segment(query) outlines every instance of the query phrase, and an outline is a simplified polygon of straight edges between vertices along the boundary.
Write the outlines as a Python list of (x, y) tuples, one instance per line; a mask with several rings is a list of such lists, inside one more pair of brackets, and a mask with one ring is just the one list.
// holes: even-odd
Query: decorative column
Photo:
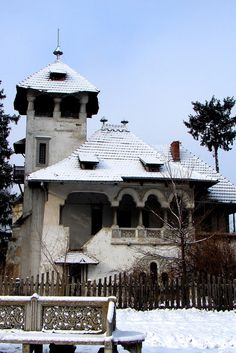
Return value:
[(167, 225), (168, 221), (168, 209), (167, 208), (163, 208), (164, 214), (164, 221), (163, 219), (164, 223), (164, 227)]
[(88, 95), (83, 95), (80, 99), (80, 107), (79, 118), (80, 118), (82, 114), (86, 114), (86, 105), (88, 102)]
[(53, 117), (56, 118), (60, 118), (61, 116), (61, 112), (60, 108), (61, 98), (54, 98), (54, 106)]
[(85, 94), (80, 97), (80, 110), (79, 112), (80, 128), (81, 137), (82, 135), (85, 141), (87, 134), (87, 117), (86, 106), (89, 100), (89, 98), (87, 94)]
[(118, 224), (117, 223), (117, 207), (113, 207), (113, 223), (111, 229), (112, 227), (112, 238), (119, 238), (121, 236)]
[(164, 238), (166, 238), (164, 237), (169, 235), (166, 233), (168, 233), (167, 229), (169, 228), (167, 227), (168, 221), (168, 208), (163, 208), (163, 226), (161, 232), (161, 237)]
[(36, 97), (35, 97), (31, 95), (27, 95), (28, 106), (27, 110), (27, 114), (28, 116), (30, 112), (33, 116), (34, 114), (34, 101)]
[(139, 207), (138, 210), (139, 210), (139, 214), (138, 227), (143, 227), (143, 213), (142, 212), (143, 208)]
[(145, 229), (143, 225), (143, 215), (142, 210), (143, 212), (143, 207), (138, 207), (139, 213), (138, 227), (137, 228), (136, 236), (138, 236), (138, 238), (144, 238), (145, 236)]
[(113, 207), (113, 222), (112, 226), (117, 226), (117, 207)]

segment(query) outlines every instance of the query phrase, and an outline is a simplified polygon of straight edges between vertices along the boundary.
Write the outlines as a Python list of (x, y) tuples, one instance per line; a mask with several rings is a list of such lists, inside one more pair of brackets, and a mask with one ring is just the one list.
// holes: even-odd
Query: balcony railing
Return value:
[(173, 243), (175, 236), (175, 232), (171, 230), (166, 227), (158, 228), (145, 228), (141, 227), (133, 228), (126, 228), (112, 227), (112, 244), (125, 244), (129, 245), (134, 244), (164, 244)]
[[(144, 245), (150, 244), (148, 245), (172, 244), (178, 242), (178, 230), (172, 229), (165, 226), (161, 228), (146, 228), (142, 227), (132, 228), (120, 228), (117, 226), (113, 226), (112, 231), (112, 244), (118, 245), (120, 244), (133, 245), (131, 244)], [(191, 226), (186, 229), (186, 236), (193, 240), (196, 236), (197, 240), (198, 232), (202, 238), (210, 238), (214, 235), (215, 238), (228, 238), (228, 240), (236, 241), (236, 232), (201, 232), (197, 231)]]

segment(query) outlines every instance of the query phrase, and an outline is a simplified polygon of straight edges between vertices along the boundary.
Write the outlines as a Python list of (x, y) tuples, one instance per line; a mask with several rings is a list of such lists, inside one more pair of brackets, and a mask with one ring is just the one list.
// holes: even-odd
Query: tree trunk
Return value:
[(214, 146), (214, 151), (215, 165), (216, 172), (219, 173), (219, 166), (218, 151), (218, 147), (216, 146)]
[(187, 301), (186, 285), (187, 281), (187, 274), (185, 250), (185, 241), (184, 236), (181, 232), (181, 257), (182, 275), (182, 288), (183, 294), (182, 292), (183, 307), (186, 307)]

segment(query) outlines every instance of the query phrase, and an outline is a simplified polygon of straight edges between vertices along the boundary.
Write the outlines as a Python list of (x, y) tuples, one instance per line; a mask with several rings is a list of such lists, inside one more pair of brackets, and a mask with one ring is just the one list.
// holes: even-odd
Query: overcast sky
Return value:
[[(183, 122), (193, 112), (191, 102), (210, 100), (213, 94), (220, 99), (229, 96), (236, 96), (236, 0), (230, 0), (61, 0), (20, 1), (9, 0), (1, 2), (1, 67), (0, 78), (7, 98), (4, 102), (5, 112), (14, 113), (13, 104), (17, 83), (55, 60), (52, 53), (56, 46), (57, 38), (57, 28), (60, 28), (60, 40), (63, 53), (62, 60), (100, 89), (99, 99), (100, 107), (98, 115), (89, 120), (89, 135), (101, 126), (100, 120), (104, 115), (110, 123), (118, 123), (124, 119), (129, 120), (129, 129), (151, 145), (169, 143), (178, 139), (186, 147), (210, 164), (214, 165), (212, 155), (188, 134)], [(222, 173), (236, 184), (235, 164), (236, 140), (232, 151), (220, 153), (220, 168)], [(17, 126), (12, 129), (11, 142), (25, 137), (25, 116)]]

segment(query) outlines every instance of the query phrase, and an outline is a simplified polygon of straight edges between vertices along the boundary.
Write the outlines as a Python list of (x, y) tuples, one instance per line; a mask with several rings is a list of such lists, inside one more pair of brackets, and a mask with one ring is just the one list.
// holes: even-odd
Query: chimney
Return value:
[(179, 161), (180, 161), (180, 141), (173, 141), (171, 144), (171, 155), (173, 159), (174, 162)]

